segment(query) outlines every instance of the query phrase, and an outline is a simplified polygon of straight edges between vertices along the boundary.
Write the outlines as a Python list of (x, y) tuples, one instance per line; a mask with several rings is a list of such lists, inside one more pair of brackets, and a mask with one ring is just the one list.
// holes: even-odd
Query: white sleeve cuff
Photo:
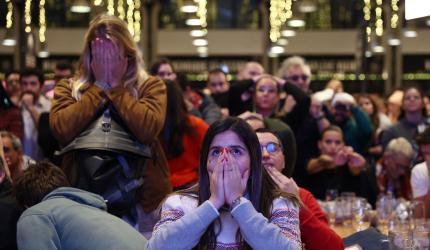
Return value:
[(216, 208), (212, 203), (211, 201), (207, 200), (206, 202), (209, 204), (212, 209), (216, 212), (218, 216), (220, 215), (218, 210)]

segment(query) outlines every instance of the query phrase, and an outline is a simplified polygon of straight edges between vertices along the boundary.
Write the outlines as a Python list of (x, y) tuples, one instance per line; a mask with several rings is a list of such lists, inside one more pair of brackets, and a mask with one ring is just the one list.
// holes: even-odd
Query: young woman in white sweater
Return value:
[(200, 158), (199, 181), (198, 185), (186, 190), (171, 195), (162, 203), (161, 219), (155, 226), (152, 238), (148, 242), (147, 249), (278, 249), (301, 249), (299, 222), (299, 200), (295, 195), (279, 190), (261, 164), (261, 151), (258, 139), (256, 135), (246, 122), (238, 118), (227, 118), (224, 120), (215, 122), (208, 130), (203, 143)]

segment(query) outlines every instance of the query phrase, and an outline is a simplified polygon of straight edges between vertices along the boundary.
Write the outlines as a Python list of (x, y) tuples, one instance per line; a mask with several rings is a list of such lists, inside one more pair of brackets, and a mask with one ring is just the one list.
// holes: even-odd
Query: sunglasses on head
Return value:
[(278, 143), (271, 142), (265, 145), (261, 145), (260, 143), (260, 145), (262, 152), (264, 148), (265, 148), (268, 153), (275, 153), (279, 151), (280, 151), (281, 147)]
[(307, 81), (309, 77), (310, 76), (306, 75), (302, 74), (303, 75), (292, 75), (288, 77), (288, 79), (294, 81), (298, 81), (300, 79), (303, 81)]

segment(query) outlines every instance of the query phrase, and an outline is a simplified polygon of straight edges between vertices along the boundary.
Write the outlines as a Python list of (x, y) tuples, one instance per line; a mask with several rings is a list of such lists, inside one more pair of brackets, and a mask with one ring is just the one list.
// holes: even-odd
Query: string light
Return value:
[(45, 35), (46, 29), (46, 23), (45, 6), (45, 0), (40, 0), (39, 5), (39, 40), (42, 44), (43, 43), (46, 41)]
[(136, 42), (140, 41), (141, 31), (141, 21), (140, 8), (141, 8), (140, 4), (140, 0), (135, 0), (135, 4), (134, 19), (134, 41)]
[(107, 9), (108, 15), (115, 15), (114, 2), (114, 0), (108, 0)]
[(382, 0), (376, 0), (375, 17), (376, 17), (375, 30), (376, 35), (380, 37), (383, 35), (383, 27), (382, 10)]
[(31, 31), (31, 0), (26, 0), (25, 2), (24, 13), (25, 25), (26, 23), (25, 31), (26, 33), (30, 33)]
[(123, 20), (124, 20), (125, 14), (124, 6), (122, 5), (124, 5), (123, 0), (118, 0), (117, 5), (118, 17)]
[(207, 22), (206, 18), (207, 12), (207, 7), (206, 9), (207, 1), (205, 0), (199, 0), (198, 5), (197, 17), (199, 17), (202, 28), (206, 28), (207, 26)]
[(364, 18), (367, 24), (366, 30), (367, 42), (369, 43), (371, 40), (372, 27), (371, 26), (371, 0), (364, 0), (364, 6), (363, 8)]
[(6, 19), (6, 28), (9, 29), (13, 26), (13, 4), (11, 0), (6, 0), (7, 6), (8, 12), (7, 10)]
[(270, 3), (270, 32), (269, 36), (271, 41), (275, 42), (281, 37), (281, 33), (280, 31), (281, 27), (286, 21), (288, 19), (292, 17), (292, 9), (291, 11), (292, 4), (292, 0), (271, 0)]
[(134, 37), (134, 22), (133, 18), (134, 10), (134, 0), (127, 0), (127, 7), (128, 5), (127, 14), (127, 22), (129, 31)]
[(391, 22), (391, 28), (396, 29), (398, 25), (399, 18), (398, 11), (399, 11), (398, 2), (400, 0), (391, 0), (391, 7), (392, 11)]
[(94, 5), (96, 6), (100, 6), (102, 4), (102, 0), (94, 0)]

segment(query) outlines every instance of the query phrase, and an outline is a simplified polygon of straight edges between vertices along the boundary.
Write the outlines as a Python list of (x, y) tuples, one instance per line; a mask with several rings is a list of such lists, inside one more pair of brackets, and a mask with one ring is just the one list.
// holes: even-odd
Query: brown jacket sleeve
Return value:
[(166, 94), (166, 88), (164, 82), (157, 78), (153, 77), (149, 77), (142, 85), (139, 90), (139, 99), (137, 99), (130, 94), (124, 87), (120, 86), (107, 91), (107, 95), (124, 122), (141, 143), (150, 143), (154, 141), (162, 129), (164, 124), (167, 103)]
[(64, 80), (59, 82), (55, 88), (50, 117), (49, 121), (51, 129), (55, 137), (59, 140), (60, 144), (65, 145), (75, 138), (95, 117), (96, 113), (104, 106), (107, 100), (106, 96), (101, 88), (100, 88), (95, 85), (90, 85), (83, 93), (79, 101), (72, 97), (72, 82), (69, 80)]

